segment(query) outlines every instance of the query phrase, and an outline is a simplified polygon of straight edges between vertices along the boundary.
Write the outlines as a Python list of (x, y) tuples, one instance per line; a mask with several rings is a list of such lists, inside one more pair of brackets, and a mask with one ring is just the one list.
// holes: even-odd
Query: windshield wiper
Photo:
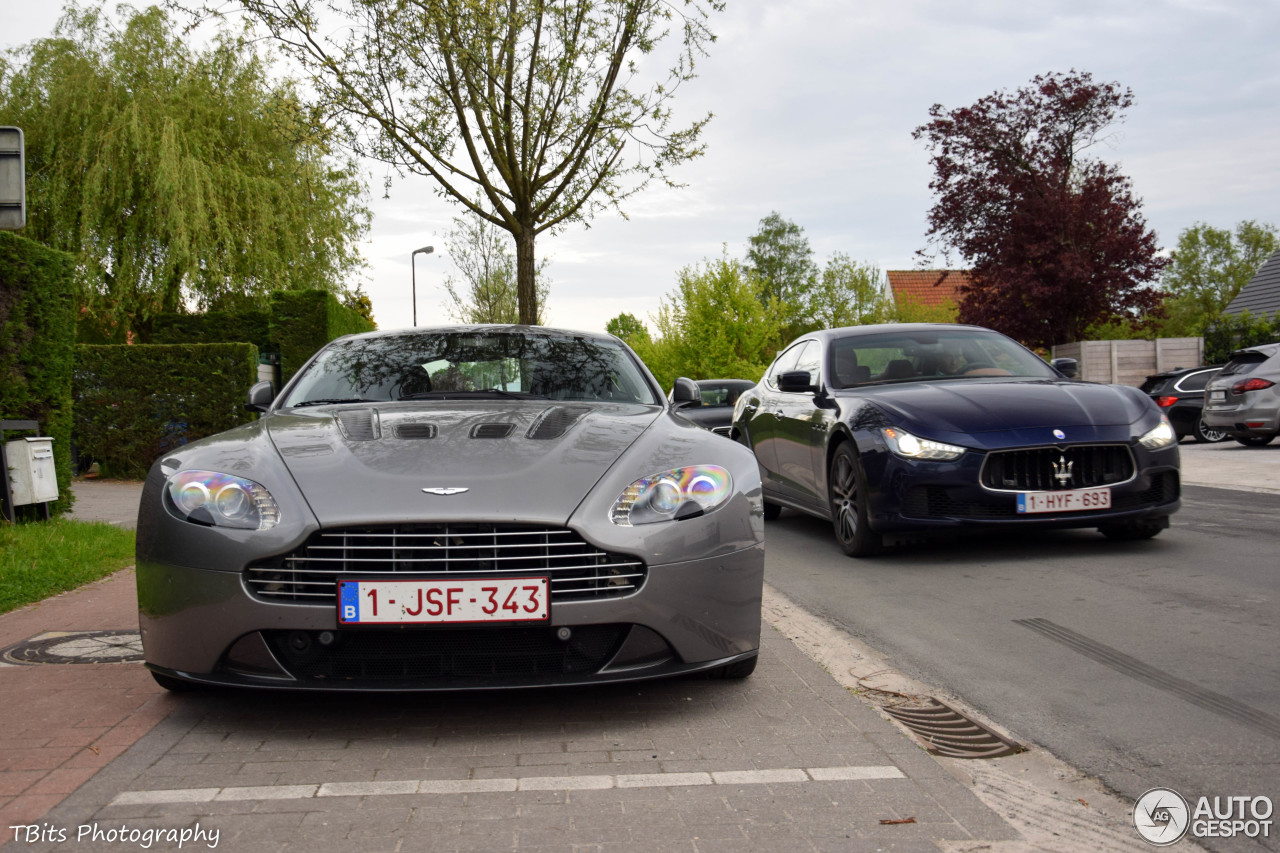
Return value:
[(296, 404), (292, 407), (303, 407), (328, 404), (370, 403), (381, 402), (387, 402), (362, 398), (328, 398), (324, 399), (307, 400)]

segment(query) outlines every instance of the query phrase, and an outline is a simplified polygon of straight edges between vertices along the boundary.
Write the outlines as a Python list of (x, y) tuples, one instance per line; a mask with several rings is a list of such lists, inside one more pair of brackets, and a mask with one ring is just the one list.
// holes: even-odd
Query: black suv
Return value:
[(1220, 442), (1230, 437), (1226, 432), (1206, 426), (1202, 416), (1205, 385), (1222, 370), (1222, 365), (1181, 368), (1147, 377), (1140, 389), (1151, 397), (1168, 417), (1179, 438), (1191, 435), (1198, 442)]

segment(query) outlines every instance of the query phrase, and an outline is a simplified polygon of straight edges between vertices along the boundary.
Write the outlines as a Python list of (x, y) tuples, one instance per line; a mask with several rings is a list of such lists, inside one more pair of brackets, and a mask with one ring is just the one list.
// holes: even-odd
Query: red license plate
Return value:
[(549, 579), (544, 577), (474, 580), (339, 580), (339, 624), (426, 624), (548, 621), (549, 617)]

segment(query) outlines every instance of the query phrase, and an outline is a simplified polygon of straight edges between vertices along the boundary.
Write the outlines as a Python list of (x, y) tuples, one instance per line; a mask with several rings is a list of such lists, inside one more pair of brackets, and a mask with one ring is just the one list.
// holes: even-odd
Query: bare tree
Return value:
[[(485, 220), (470, 215), (453, 218), (453, 228), (444, 236), (448, 252), (462, 279), (447, 276), (443, 285), (449, 298), (449, 313), (455, 319), (466, 324), (520, 323), (515, 271), (516, 263), (498, 228)], [(536, 322), (540, 325), (545, 322), (545, 306), (550, 283), (544, 274), (545, 259), (537, 265), (535, 277), (537, 304)]]

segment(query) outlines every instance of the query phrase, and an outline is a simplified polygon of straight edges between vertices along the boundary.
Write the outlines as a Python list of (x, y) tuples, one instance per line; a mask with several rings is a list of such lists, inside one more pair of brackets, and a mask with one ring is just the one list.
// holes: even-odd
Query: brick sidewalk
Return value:
[[(111, 663), (19, 666), (0, 664), (0, 733), (0, 827), (35, 822), (154, 727), (173, 707), (173, 701), (158, 687), (140, 663)], [(0, 648), (5, 648), (48, 631), (137, 630), (134, 574), (131, 568), (87, 586), (0, 616)]]

